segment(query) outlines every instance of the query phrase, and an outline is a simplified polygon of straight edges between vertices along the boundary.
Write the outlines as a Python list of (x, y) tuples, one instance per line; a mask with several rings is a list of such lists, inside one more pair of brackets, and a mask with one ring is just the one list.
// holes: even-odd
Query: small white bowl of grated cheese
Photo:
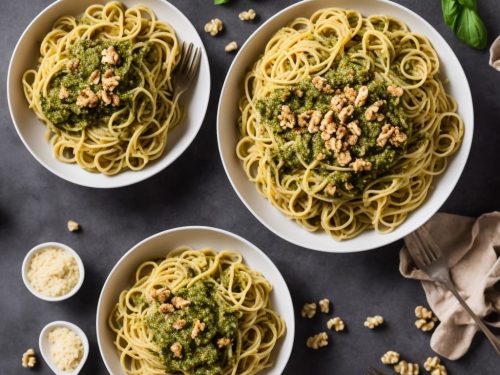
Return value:
[(24, 283), (29, 291), (37, 297), (43, 300), (52, 302), (64, 300), (74, 295), (80, 288), (83, 283), (84, 277), (84, 268), (82, 260), (76, 252), (68, 246), (57, 242), (48, 242), (36, 246), (28, 252), (24, 259), (22, 266), (22, 276)]
[(48, 324), (42, 329), (39, 339), (39, 345), (40, 351), (45, 361), (52, 371), (57, 375), (75, 375), (79, 373), (86, 361), (89, 351), (89, 345), (87, 337), (83, 331), (77, 325), (64, 321), (55, 321)]

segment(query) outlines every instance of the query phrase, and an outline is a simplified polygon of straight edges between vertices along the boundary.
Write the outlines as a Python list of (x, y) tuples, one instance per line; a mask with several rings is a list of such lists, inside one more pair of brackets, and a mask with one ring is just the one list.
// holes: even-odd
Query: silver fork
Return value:
[(187, 45), (183, 42), (181, 49), (181, 59), (174, 73), (173, 78), (175, 93), (173, 101), (175, 105), (179, 98), (190, 86), (195, 77), (200, 65), (201, 59), (201, 49), (194, 46), (192, 42)]
[(373, 367), (370, 367), (366, 370), (365, 375), (385, 375), (384, 373), (378, 370)]
[(494, 335), (491, 331), (470, 308), (460, 295), (457, 290), (451, 279), (446, 257), (444, 257), (441, 250), (425, 228), (421, 227), (406, 237), (407, 245), (410, 254), (416, 265), (434, 281), (439, 283), (447, 288), (457, 299), (465, 310), (476, 323), (494, 347), (498, 355), (500, 355), (500, 339)]

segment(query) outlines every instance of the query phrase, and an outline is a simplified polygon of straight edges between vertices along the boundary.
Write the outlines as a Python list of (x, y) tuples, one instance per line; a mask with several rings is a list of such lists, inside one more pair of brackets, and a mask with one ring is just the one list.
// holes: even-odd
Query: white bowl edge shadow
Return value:
[[(30, 250), (28, 252), (24, 257), (21, 269), (23, 282), (27, 289), (36, 297), (42, 300), (50, 302), (59, 302), (68, 299), (76, 294), (80, 289), (83, 284), (85, 277), (85, 268), (82, 259), (74, 249), (67, 245), (56, 242), (46, 242), (35, 246)], [(32, 287), (28, 279), (27, 274), (29, 265), (32, 258), (38, 252), (50, 247), (62, 249), (70, 254), (75, 258), (79, 271), (79, 279), (76, 285), (65, 295), (54, 297), (47, 296), (39, 292)]]
[(295, 331), (294, 309), (289, 289), (279, 270), (264, 252), (248, 241), (233, 233), (220, 229), (202, 226), (190, 226), (170, 229), (153, 235), (145, 239), (134, 246), (123, 255), (114, 266), (106, 279), (99, 297), (96, 316), (96, 329), (98, 345), (102, 358), (109, 373), (115, 375), (126, 375), (121, 367), (118, 353), (114, 345), (114, 334), (108, 326), (108, 317), (122, 290), (130, 287), (135, 270), (141, 262), (158, 257), (163, 257), (171, 250), (184, 245), (195, 248), (212, 247), (219, 252), (225, 249), (237, 250), (241, 253), (246, 264), (264, 275), (273, 285), (271, 300), (272, 307), (281, 315), (286, 323), (286, 331), (284, 337), (280, 338), (272, 354), (273, 366), (258, 373), (264, 375), (277, 375), (282, 373), (289, 359), (293, 346)]
[(35, 68), (41, 40), (50, 29), (57, 18), (64, 15), (78, 16), (90, 5), (99, 3), (104, 4), (107, 0), (58, 0), (48, 6), (30, 22), (18, 40), (10, 60), (7, 77), (7, 93), (9, 109), (14, 126), (22, 142), (35, 159), (48, 170), (60, 178), (78, 185), (97, 188), (116, 188), (140, 182), (160, 172), (174, 162), (192, 143), (202, 125), (209, 103), (211, 79), (208, 58), (202, 41), (196, 29), (185, 15), (169, 2), (161, 0), (119, 0), (128, 7), (141, 3), (150, 7), (156, 14), (159, 20), (169, 23), (175, 30), (180, 42), (185, 41), (192, 42), (202, 50), (202, 60), (196, 81), (192, 86), (181, 98), (184, 110), (184, 117), (181, 123), (168, 134), (167, 146), (163, 156), (151, 162), (141, 171), (124, 171), (114, 176), (110, 176), (89, 172), (74, 164), (68, 164), (58, 161), (53, 155), (51, 145), (45, 141), (45, 126), (29, 108), (24, 95), (21, 78), (25, 70)]
[[(89, 351), (90, 350), (87, 336), (81, 328), (74, 324), (66, 321), (53, 321), (55, 322), (48, 323), (42, 330), (39, 337), (39, 349), (43, 358), (51, 370), (57, 375), (76, 375), (81, 371), (88, 357)], [(71, 372), (59, 371), (53, 362), (50, 352), (48, 338), (48, 334), (50, 330), (57, 327), (65, 327), (71, 330), (77, 334), (81, 340), (83, 348), (83, 355), (77, 367)]]
[[(460, 62), (444, 39), (430, 24), (417, 14), (401, 5), (385, 0), (307, 0), (290, 6), (279, 12), (264, 23), (250, 36), (239, 51), (230, 67), (224, 83), (218, 106), (217, 123), (217, 133), (219, 152), (225, 171), (236, 194), (254, 216), (273, 233), (294, 244), (308, 249), (334, 253), (354, 252), (374, 249), (399, 240), (422, 225), (432, 217), (444, 203), (455, 187), (465, 166), (471, 147), (474, 123), (472, 98), (468, 82)], [(459, 150), (454, 156), (448, 159), (448, 166), (444, 174), (435, 178), (425, 202), (408, 216), (407, 220), (392, 232), (383, 235), (372, 230), (364, 232), (353, 239), (337, 241), (324, 232), (311, 233), (295, 222), (287, 218), (259, 194), (253, 183), (249, 181), (236, 154), (238, 109), (237, 102), (241, 96), (240, 86), (246, 72), (262, 52), (270, 37), (281, 28), (297, 17), (307, 17), (315, 11), (327, 7), (336, 7), (359, 10), (364, 16), (372, 14), (383, 14), (397, 17), (407, 24), (411, 30), (426, 36), (437, 50), (441, 65), (441, 75), (452, 78), (445, 88), (457, 101), (459, 113), (464, 121), (465, 127), (465, 134)]]

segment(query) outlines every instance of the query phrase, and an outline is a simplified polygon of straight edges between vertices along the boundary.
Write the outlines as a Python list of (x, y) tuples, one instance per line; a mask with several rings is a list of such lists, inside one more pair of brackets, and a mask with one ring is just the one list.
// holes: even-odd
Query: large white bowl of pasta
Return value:
[(294, 338), (294, 310), (289, 290), (278, 269), (264, 253), (248, 241), (232, 233), (209, 227), (181, 227), (156, 234), (139, 243), (126, 253), (112, 269), (102, 289), (97, 308), (96, 326), (99, 349), (108, 371), (115, 375), (135, 373), (152, 374), (178, 373), (271, 374), (282, 374), (291, 352)]
[[(102, 0), (59, 0), (48, 6), (29, 24), (17, 43), (10, 62), (7, 83), (8, 101), (12, 119), (18, 133), (25, 146), (44, 167), (61, 178), (80, 185), (99, 188), (111, 188), (133, 184), (156, 174), (176, 160), (193, 141), (203, 121), (210, 93), (210, 76), (208, 60), (200, 36), (185, 15), (168, 2), (160, 0), (124, 0), (119, 2)], [(176, 100), (174, 76), (181, 57), (183, 42), (193, 44), (201, 49), (201, 63), (197, 78), (186, 93)]]
[(311, 0), (292, 5), (268, 20), (245, 43), (231, 65), (223, 87), (219, 104), (217, 131), (220, 155), (227, 175), (235, 191), (250, 211), (269, 229), (284, 239), (302, 247), (329, 252), (351, 252), (376, 248), (398, 240), (427, 221), (447, 199), (460, 177), (470, 150), (473, 132), (473, 107), (469, 85), (460, 63), (442, 36), (423, 18), (401, 5), (386, 0)]

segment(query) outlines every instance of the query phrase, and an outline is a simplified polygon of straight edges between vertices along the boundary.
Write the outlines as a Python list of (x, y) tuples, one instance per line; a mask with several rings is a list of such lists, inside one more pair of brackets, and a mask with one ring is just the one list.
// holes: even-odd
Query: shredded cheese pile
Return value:
[(49, 332), (48, 337), (50, 345), (50, 354), (57, 368), (61, 371), (73, 371), (79, 364), (83, 356), (83, 345), (81, 340), (77, 334), (71, 330), (65, 327), (58, 327)]

